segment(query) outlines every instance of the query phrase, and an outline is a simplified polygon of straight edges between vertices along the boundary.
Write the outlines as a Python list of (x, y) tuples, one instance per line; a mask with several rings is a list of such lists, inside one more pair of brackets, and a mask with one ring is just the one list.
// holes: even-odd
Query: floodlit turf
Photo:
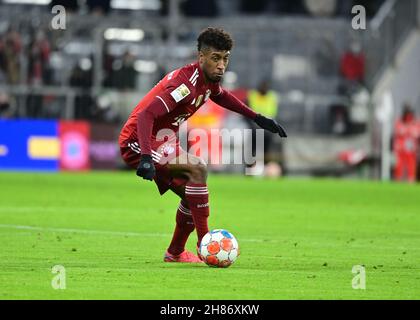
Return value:
[[(420, 186), (357, 181), (294, 179), (268, 180), (237, 176), (211, 176), (209, 180), (211, 206), (210, 227), (225, 228), (237, 236), (242, 254), (233, 266), (227, 269), (216, 269), (201, 265), (162, 263), (163, 254), (171, 238), (178, 199), (172, 194), (160, 197), (154, 184), (136, 178), (135, 173), (111, 173), (61, 174), (0, 173), (0, 299), (420, 299)], [(364, 265), (366, 273), (366, 290), (352, 289), (353, 265)], [(56, 265), (64, 266), (66, 273), (66, 290), (54, 290), (51, 285), (54, 275), (51, 268)], [(194, 251), (195, 233), (187, 246)]]

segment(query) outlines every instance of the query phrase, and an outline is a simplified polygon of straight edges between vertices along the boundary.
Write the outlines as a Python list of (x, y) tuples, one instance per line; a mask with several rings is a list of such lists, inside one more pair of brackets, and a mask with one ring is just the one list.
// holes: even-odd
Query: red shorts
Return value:
[[(186, 152), (180, 147), (178, 139), (174, 138), (165, 142), (152, 140), (151, 146), (152, 148), (152, 156), (156, 169), (156, 173), (154, 180), (158, 188), (161, 195), (173, 187), (177, 187), (187, 184), (187, 178), (172, 177), (168, 169), (167, 163), (179, 156), (181, 153)], [(134, 140), (132, 141), (128, 140), (121, 144), (120, 145), (120, 149), (121, 155), (126, 164), (132, 168), (137, 169), (138, 165), (139, 165), (141, 152), (138, 142)]]

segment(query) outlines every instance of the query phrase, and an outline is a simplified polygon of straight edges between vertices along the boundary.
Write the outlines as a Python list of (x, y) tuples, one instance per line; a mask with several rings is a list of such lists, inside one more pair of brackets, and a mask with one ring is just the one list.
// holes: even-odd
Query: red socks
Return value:
[(209, 202), (209, 198), (207, 186), (206, 184), (197, 184), (187, 183), (185, 190), (185, 196), (187, 203), (181, 199), (176, 216), (176, 225), (173, 237), (168, 250), (169, 254), (177, 255), (181, 254), (185, 249), (185, 245), (190, 234), (196, 227), (198, 239), (198, 245), (199, 245), (203, 237), (208, 231)]
[(208, 222), (207, 222), (209, 214), (209, 196), (207, 186), (206, 184), (199, 184), (187, 183), (185, 190), (185, 197), (187, 201), (192, 214), (192, 216), (197, 233), (198, 239), (198, 245), (199, 245), (203, 237), (208, 231)]
[(186, 204), (182, 199), (177, 210), (176, 219), (176, 225), (173, 237), (168, 250), (169, 254), (177, 255), (181, 254), (185, 249), (185, 245), (189, 236), (194, 229), (194, 224), (191, 212)]

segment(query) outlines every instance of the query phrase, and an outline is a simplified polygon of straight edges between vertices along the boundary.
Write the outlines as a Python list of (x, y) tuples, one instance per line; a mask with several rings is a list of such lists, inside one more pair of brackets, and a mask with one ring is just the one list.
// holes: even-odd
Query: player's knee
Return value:
[(193, 183), (205, 183), (207, 179), (207, 166), (204, 162), (200, 162), (191, 166), (190, 177), (190, 181)]

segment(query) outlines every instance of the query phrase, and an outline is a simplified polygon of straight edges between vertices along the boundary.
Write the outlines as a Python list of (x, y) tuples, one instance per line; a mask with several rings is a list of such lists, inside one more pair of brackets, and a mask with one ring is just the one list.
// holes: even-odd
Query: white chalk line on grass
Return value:
[[(0, 224), (0, 228), (21, 230), (38, 231), (45, 231), (67, 233), (74, 233), (95, 235), (124, 236), (142, 237), (140, 236), (148, 237), (160, 237), (164, 238), (171, 237), (173, 234), (163, 233), (154, 233), (132, 232), (109, 231), (105, 230), (78, 229), (43, 227), (22, 225)], [(76, 207), (63, 207), (51, 206), (47, 207), (37, 206), (26, 206), (20, 207), (0, 206), (0, 212), (8, 212), (6, 213), (15, 212), (24, 212), (45, 211), (49, 212), (52, 211), (89, 212), (102, 213), (118, 211), (120, 210), (118, 208), (112, 209), (108, 208)], [(275, 243), (279, 242), (278, 240), (260, 239), (240, 239), (241, 241), (248, 242), (260, 242)], [(120, 211), (130, 211), (139, 210), (136, 208), (125, 208)]]
[(61, 233), (76, 233), (96, 235), (122, 236), (134, 236), (157, 237), (165, 237), (170, 236), (170, 234), (158, 233), (150, 233), (128, 232), (111, 231), (101, 230), (80, 229), (70, 228), (61, 228), (41, 227), (22, 225), (0, 224), (0, 228), (9, 229), (36, 231), (58, 232)]
[[(22, 225), (4, 224), (0, 224), (0, 229), (6, 229), (30, 231), (46, 232), (69, 233), (73, 233), (91, 235), (116, 236), (119, 237), (141, 237), (168, 238), (172, 236), (172, 234), (166, 233), (154, 233), (132, 232), (115, 231), (97, 230), (86, 229), (68, 228), (61, 228), (45, 227)], [(263, 243), (272, 244), (285, 242), (277, 239), (258, 239), (242, 238), (237, 241), (243, 242), (258, 243)], [(420, 251), (420, 248), (409, 247), (405, 247), (385, 246), (381, 245), (382, 249), (396, 250), (400, 250)], [(352, 244), (353, 249), (358, 248), (362, 248), (371, 247), (371, 245), (367, 244)], [(337, 245), (326, 245), (329, 247), (337, 247)], [(325, 242), (319, 245), (326, 246)]]
[[(7, 229), (21, 230), (36, 231), (48, 232), (69, 233), (75, 233), (93, 235), (119, 236), (128, 237), (160, 237), (164, 238), (171, 237), (173, 234), (165, 233), (154, 233), (132, 232), (109, 231), (101, 230), (82, 229), (70, 228), (60, 228), (42, 227), (22, 225), (0, 224), (0, 228)], [(279, 242), (276, 240), (249, 239), (241, 239), (241, 241), (248, 242)]]
[(11, 213), (16, 212), (16, 213), (48, 212), (48, 213), (56, 211), (59, 212), (71, 212), (69, 213), (75, 212), (79, 213), (80, 212), (95, 213), (120, 212), (124, 211), (125, 212), (140, 212), (139, 208), (130, 208), (124, 207), (123, 209), (119, 208), (111, 208), (107, 207), (102, 208), (96, 207), (81, 207), (67, 206), (69, 207), (64, 206), (29, 206), (15, 207), (9, 206), (11, 207), (0, 206), (0, 212)]

